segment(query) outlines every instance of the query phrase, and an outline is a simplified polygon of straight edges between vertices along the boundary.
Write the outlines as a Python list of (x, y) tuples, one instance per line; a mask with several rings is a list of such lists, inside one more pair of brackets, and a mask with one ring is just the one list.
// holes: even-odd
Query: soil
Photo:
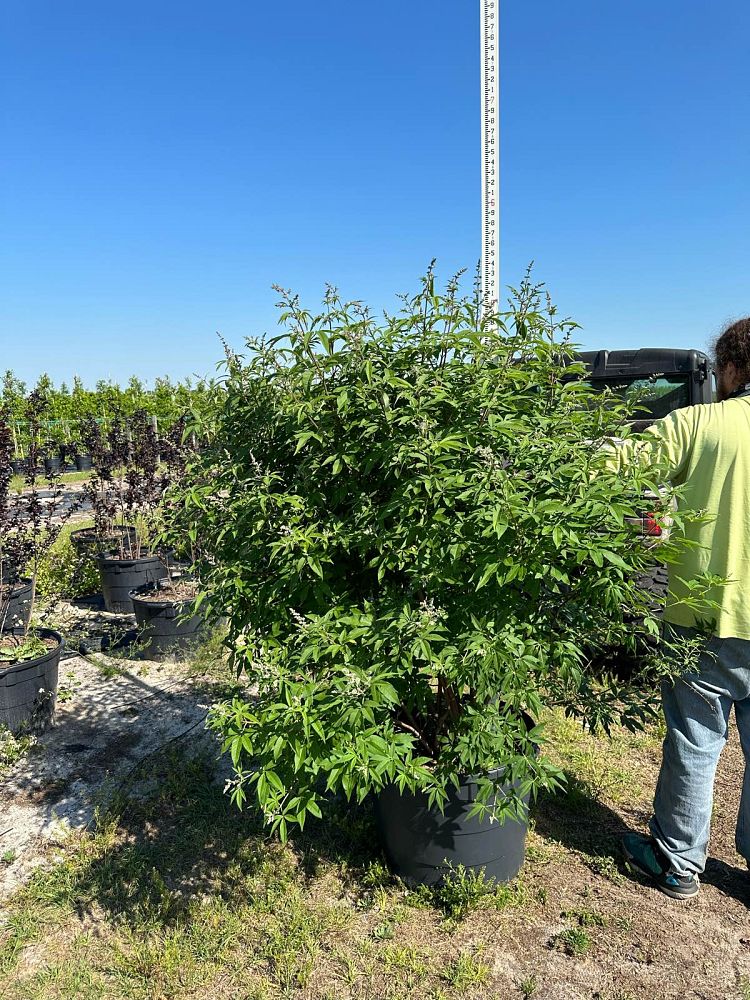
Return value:
[(138, 599), (148, 603), (157, 603), (172, 602), (178, 604), (193, 600), (197, 592), (197, 584), (193, 581), (187, 581), (173, 580), (169, 586), (155, 588), (150, 591), (138, 594)]

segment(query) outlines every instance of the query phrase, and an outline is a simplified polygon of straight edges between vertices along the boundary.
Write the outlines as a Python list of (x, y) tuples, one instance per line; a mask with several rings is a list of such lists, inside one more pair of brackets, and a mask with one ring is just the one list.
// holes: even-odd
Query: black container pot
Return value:
[(158, 601), (144, 599), (144, 595), (171, 583), (167, 578), (156, 585), (148, 584), (138, 588), (130, 593), (142, 645), (142, 652), (147, 659), (162, 660), (173, 657), (179, 659), (196, 647), (200, 641), (204, 617), (199, 613), (193, 612), (194, 600), (176, 601), (166, 598)]
[(93, 557), (101, 553), (110, 553), (119, 549), (120, 543), (124, 540), (126, 551), (128, 547), (128, 541), (134, 543), (136, 538), (136, 529), (132, 526), (117, 526), (112, 533), (106, 536), (98, 536), (94, 528), (84, 528), (71, 532), (70, 537), (71, 544), (81, 556), (89, 556)]
[(26, 462), (24, 459), (16, 458), (11, 461), (11, 466), (13, 474), (19, 474), (24, 472), (26, 467)]
[(98, 553), (97, 559), (106, 611), (122, 613), (133, 613), (133, 603), (130, 597), (130, 592), (142, 586), (168, 577), (168, 573), (162, 561), (157, 556), (146, 556), (135, 559), (121, 559), (105, 553)]
[(45, 473), (61, 472), (61, 459), (58, 457), (48, 457), (43, 460)]
[[(34, 732), (43, 732), (53, 723), (56, 705), (59, 662), (64, 643), (61, 634), (49, 629), (40, 628), (32, 630), (34, 635), (55, 640), (56, 646), (35, 659), (8, 665), (0, 664), (0, 723), (14, 733), (23, 730)], [(23, 629), (5, 629), (2, 634), (23, 635)]]
[(75, 455), (75, 464), (77, 471), (90, 471), (92, 468), (92, 459), (90, 455), (87, 454), (83, 455)]
[[(483, 869), (486, 878), (506, 883), (516, 877), (524, 862), (527, 822), (511, 820), (490, 822), (488, 818), (468, 817), (477, 795), (476, 778), (466, 777), (456, 789), (451, 789), (443, 814), (436, 806), (429, 806), (426, 795), (399, 791), (397, 785), (388, 786), (375, 798), (375, 812), (377, 827), (389, 867), (409, 885), (436, 885), (444, 882), (459, 865), (478, 874)], [(523, 801), (528, 805), (528, 795)]]
[(0, 601), (0, 629), (8, 630), (18, 627), (24, 628), (28, 626), (31, 614), (31, 597), (32, 585), (30, 580), (24, 579), (13, 585), (7, 603)]

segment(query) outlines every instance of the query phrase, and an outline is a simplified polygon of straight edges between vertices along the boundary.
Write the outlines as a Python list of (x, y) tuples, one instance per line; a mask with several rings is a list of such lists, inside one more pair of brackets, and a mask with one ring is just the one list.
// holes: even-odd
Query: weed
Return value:
[(625, 880), (619, 865), (613, 856), (606, 854), (588, 854), (581, 851), (580, 856), (583, 862), (595, 873), (607, 879), (615, 884), (622, 884)]
[(380, 940), (388, 940), (394, 938), (394, 922), (391, 920), (384, 920), (376, 925), (373, 929), (372, 934), (373, 938)]
[(15, 850), (10, 849), (3, 852), (0, 856), (0, 863), (8, 865), (12, 864), (16, 859), (17, 856)]
[(514, 890), (504, 885), (497, 885), (493, 878), (485, 879), (484, 869), (476, 871), (458, 865), (440, 885), (432, 887), (420, 887), (413, 893), (418, 904), (427, 901), (444, 912), (446, 916), (454, 920), (460, 920), (482, 903), (490, 900), (499, 908), (503, 908), (514, 895)]
[(607, 918), (597, 911), (593, 910), (582, 909), (580, 910), (563, 911), (560, 917), (570, 920), (576, 920), (579, 927), (605, 927), (609, 922)]
[(364, 886), (371, 888), (385, 887), (394, 883), (394, 879), (390, 872), (384, 863), (379, 860), (375, 860), (368, 863), (361, 877), (361, 881)]
[(0, 724), (0, 775), (6, 772), (27, 755), (30, 750), (37, 744), (37, 739), (33, 735), (25, 734), (14, 735), (6, 726)]
[(445, 968), (443, 976), (454, 988), (459, 989), (482, 984), (486, 982), (489, 976), (489, 967), (474, 955), (467, 952), (461, 952), (458, 957)]
[(522, 996), (527, 999), (532, 997), (536, 993), (537, 987), (537, 981), (536, 977), (532, 975), (522, 980), (518, 984), (518, 986)]
[(592, 943), (591, 939), (584, 929), (580, 927), (566, 929), (553, 937), (552, 941), (553, 947), (560, 947), (567, 955), (578, 957), (585, 955), (589, 950)]

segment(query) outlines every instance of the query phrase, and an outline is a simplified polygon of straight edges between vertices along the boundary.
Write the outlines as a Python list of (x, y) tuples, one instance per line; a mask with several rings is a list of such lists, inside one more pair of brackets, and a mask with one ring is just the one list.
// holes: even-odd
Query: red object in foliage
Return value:
[(662, 528), (657, 521), (654, 512), (643, 514), (643, 530), (644, 534), (652, 536), (658, 536), (662, 534)]

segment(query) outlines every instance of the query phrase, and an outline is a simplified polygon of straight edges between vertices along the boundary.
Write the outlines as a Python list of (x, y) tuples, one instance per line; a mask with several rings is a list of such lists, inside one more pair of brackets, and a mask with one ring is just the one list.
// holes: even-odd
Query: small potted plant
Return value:
[[(11, 553), (6, 550), (5, 535), (3, 531), (0, 535), (0, 631), (8, 628), (28, 625), (30, 614), (31, 581), (27, 579), (19, 579), (18, 567), (11, 562)], [(0, 525), (8, 525), (10, 513), (10, 491), (12, 475), (16, 472), (12, 458), (14, 447), (10, 422), (0, 413)]]
[(104, 436), (93, 425), (88, 428), (87, 441), (94, 463), (93, 474), (83, 490), (93, 509), (95, 526), (75, 533), (74, 545), (95, 545), (106, 610), (123, 613), (134, 613), (131, 592), (169, 576), (168, 560), (155, 550), (162, 502), (166, 492), (184, 466), (186, 450), (181, 442), (182, 422), (177, 422), (168, 435), (159, 436), (153, 422), (144, 411), (138, 411), (127, 421), (115, 414)]
[(117, 550), (130, 550), (129, 539), (135, 537), (135, 525), (123, 524), (125, 485), (124, 481), (125, 467), (129, 454), (121, 416), (116, 413), (109, 431), (105, 433), (97, 419), (90, 415), (81, 420), (81, 442), (76, 448), (76, 452), (83, 451), (91, 460), (92, 475), (83, 485), (83, 496), (92, 513), (94, 521), (93, 526), (77, 529), (71, 533), (71, 543), (82, 558), (94, 559), (101, 553)]
[[(654, 680), (677, 669), (656, 649), (646, 684), (641, 670), (625, 685), (594, 663), (598, 648), (620, 643), (629, 648), (658, 625), (636, 577), (655, 557), (630, 530), (625, 519), (635, 508), (649, 474), (636, 468), (621, 478), (597, 467), (603, 437), (621, 429), (623, 406), (566, 377), (581, 371), (569, 364), (571, 323), (560, 323), (527, 278), (508, 314), (495, 314), (478, 298), (460, 297), (455, 279), (441, 295), (430, 273), (402, 313), (380, 324), (360, 305), (343, 303), (331, 289), (319, 314), (302, 309), (296, 298), (280, 289), (285, 331), (275, 340), (249, 342), (249, 360), (228, 351), (224, 382), (215, 388), (207, 446), (191, 466), (183, 494), (182, 523), (201, 538), (200, 575), (208, 618), (227, 617), (230, 655), (253, 689), (253, 698), (238, 696), (214, 709), (210, 722), (222, 735), (236, 773), (231, 794), (240, 807), (252, 795), (280, 837), (323, 810), (327, 793), (339, 791), (358, 802), (373, 795), (384, 852), (394, 870), (410, 882), (437, 882), (460, 864), (499, 879), (513, 878), (522, 863), (528, 803), (540, 789), (558, 787), (562, 775), (544, 753), (543, 709), (558, 706), (590, 727), (641, 726), (655, 715)], [(669, 560), (679, 544), (674, 530), (659, 555)]]
[[(36, 598), (36, 582), (41, 559), (50, 549), (75, 506), (65, 502), (58, 475), (53, 471), (47, 473), (43, 498), (37, 484), (39, 417), (44, 412), (45, 398), (37, 391), (31, 393), (27, 402), (27, 418), (31, 429), (28, 465), (25, 474), (25, 488), (19, 493), (11, 494), (9, 477), (6, 472), (10, 460), (11, 436), (7, 423), (0, 418), (0, 577), (5, 573), (9, 583), (0, 586), (0, 723), (15, 732), (22, 728), (42, 731), (53, 722), (55, 711), (59, 661), (64, 641), (58, 631), (30, 624)], [(14, 586), (24, 570), (29, 573), (30, 579)]]
[(140, 634), (141, 652), (150, 659), (183, 658), (201, 642), (205, 622), (200, 609), (199, 585), (193, 569), (197, 561), (197, 542), (187, 538), (177, 517), (187, 459), (193, 448), (185, 445), (184, 418), (177, 421), (166, 435), (161, 438), (159, 446), (161, 462), (169, 472), (160, 500), (150, 514), (151, 533), (155, 540), (154, 546), (169, 571), (169, 577), (137, 587), (130, 594)]

